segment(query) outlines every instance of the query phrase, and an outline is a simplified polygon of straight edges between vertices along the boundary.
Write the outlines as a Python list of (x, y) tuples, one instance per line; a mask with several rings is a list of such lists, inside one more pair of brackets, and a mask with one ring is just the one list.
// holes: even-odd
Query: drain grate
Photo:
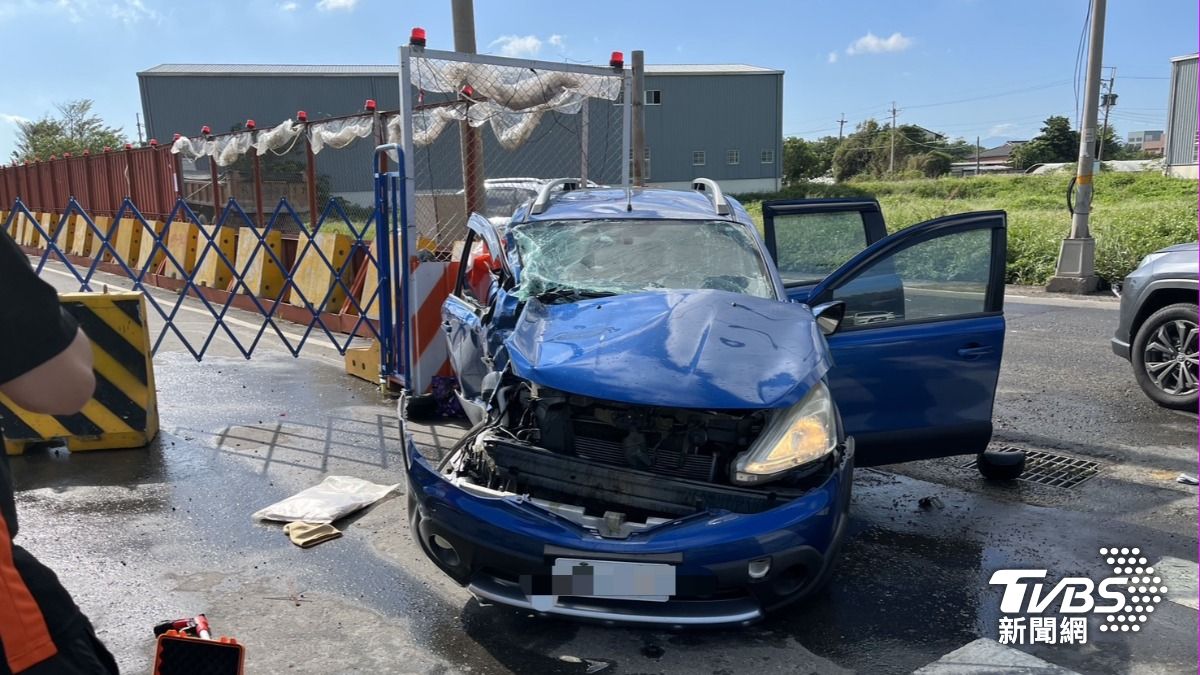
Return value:
[[(1072, 488), (1090, 479), (1098, 474), (1100, 465), (1095, 461), (1027, 449), (1025, 469), (1018, 480), (1038, 484), (1067, 489)], [(962, 466), (965, 468), (976, 469), (977, 460), (973, 459)], [(1020, 448), (1001, 448), (1000, 452), (1019, 452)]]

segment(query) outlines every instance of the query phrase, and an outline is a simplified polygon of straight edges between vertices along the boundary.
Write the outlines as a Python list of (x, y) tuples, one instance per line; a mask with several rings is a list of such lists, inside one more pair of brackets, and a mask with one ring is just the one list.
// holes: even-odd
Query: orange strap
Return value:
[(15, 566), (11, 538), (4, 518), (0, 516), (0, 641), (3, 645), (9, 670), (18, 673), (56, 655), (57, 651), (39, 606)]

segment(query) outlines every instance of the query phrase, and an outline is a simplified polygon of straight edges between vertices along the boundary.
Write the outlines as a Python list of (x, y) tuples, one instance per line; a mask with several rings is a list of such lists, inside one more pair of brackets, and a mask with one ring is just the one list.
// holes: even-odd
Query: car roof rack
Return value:
[(556, 189), (561, 187), (564, 192), (577, 189), (582, 182), (580, 178), (557, 178), (549, 181), (541, 186), (535, 199), (530, 209), (530, 214), (535, 215), (543, 213), (548, 207), (552, 192)]
[(717, 182), (706, 178), (695, 178), (692, 182), (692, 189), (698, 191), (711, 195), (716, 214), (725, 216), (730, 214), (729, 204)]

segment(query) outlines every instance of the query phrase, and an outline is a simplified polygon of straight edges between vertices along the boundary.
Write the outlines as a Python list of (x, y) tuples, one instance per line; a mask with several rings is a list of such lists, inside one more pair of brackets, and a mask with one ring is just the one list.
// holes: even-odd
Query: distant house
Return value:
[(946, 140), (947, 137), (943, 134), (915, 125), (910, 125), (920, 133), (920, 138), (916, 140), (924, 142), (930, 142)]
[(1145, 130), (1141, 131), (1132, 131), (1127, 134), (1126, 147), (1132, 150), (1145, 152), (1149, 155), (1162, 156), (1164, 151), (1165, 143), (1164, 134), (1163, 130)]
[(978, 173), (995, 173), (1018, 172), (1013, 168), (1011, 156), (1014, 150), (1027, 142), (1023, 140), (1010, 140), (998, 146), (980, 151), (977, 162), (975, 158), (953, 163), (951, 167), (951, 174), (957, 176), (976, 175), (978, 166)]
[(1011, 156), (1014, 150), (1028, 142), (1023, 140), (1012, 140), (1006, 142), (999, 146), (983, 150), (979, 154), (979, 161), (980, 165), (996, 166), (1001, 165), (1011, 166)]

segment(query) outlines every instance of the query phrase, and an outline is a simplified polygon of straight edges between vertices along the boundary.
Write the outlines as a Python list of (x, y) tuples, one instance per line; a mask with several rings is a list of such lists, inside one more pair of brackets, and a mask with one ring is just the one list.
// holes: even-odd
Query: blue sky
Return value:
[[(870, 115), (881, 119), (894, 99), (902, 121), (989, 143), (1035, 135), (1042, 119), (1053, 113), (1076, 119), (1075, 60), (1088, 0), (775, 1), (610, 2), (597, 4), (551, 0), (475, 0), (479, 51), (604, 64), (610, 51), (644, 49), (649, 63), (742, 62), (786, 70), (784, 134), (811, 137), (837, 133), (836, 119), (845, 112), (849, 128)], [(412, 26), (426, 27), (432, 48), (452, 49), (450, 0), (0, 0), (0, 31), (9, 36), (28, 36), (29, 42), (9, 42), (3, 58), (0, 98), (0, 157), (8, 157), (14, 143), (15, 120), (52, 112), (54, 103), (77, 98), (94, 98), (99, 114), (134, 137), (134, 115), (141, 110), (135, 72), (163, 62), (234, 63), (391, 63)], [(1170, 57), (1196, 51), (1198, 18), (1195, 0), (1109, 0), (1104, 64), (1116, 67), (1119, 102), (1112, 116), (1119, 133), (1164, 126)]]

